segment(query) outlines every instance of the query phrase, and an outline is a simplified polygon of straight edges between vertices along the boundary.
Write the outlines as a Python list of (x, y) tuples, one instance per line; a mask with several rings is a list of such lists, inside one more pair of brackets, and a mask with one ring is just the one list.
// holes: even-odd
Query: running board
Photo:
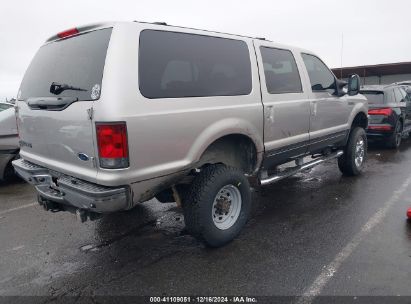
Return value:
[(311, 168), (324, 162), (332, 159), (337, 158), (343, 155), (343, 151), (338, 151), (328, 155), (303, 164), (302, 165), (298, 165), (294, 167), (288, 168), (281, 172), (267, 177), (263, 178), (260, 177), (259, 181), (261, 186), (264, 186), (278, 181), (293, 175), (303, 170)]

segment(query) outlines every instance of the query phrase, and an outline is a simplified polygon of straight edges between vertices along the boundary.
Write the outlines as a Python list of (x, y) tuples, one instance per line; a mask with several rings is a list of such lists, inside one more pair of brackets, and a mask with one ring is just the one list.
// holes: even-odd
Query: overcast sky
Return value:
[(341, 42), (342, 32), (344, 37), (343, 66), (387, 63), (405, 61), (411, 61), (410, 12), (409, 1), (405, 0), (288, 0), (280, 1), (258, 0), (207, 0), (203, 1), (187, 0), (114, 0), (73, 0), (67, 1), (33, 0), (4, 0), (1, 4), (0, 35), (0, 100), (16, 96), (23, 75), (36, 51), (48, 37), (73, 26), (102, 21), (163, 21), (170, 24), (261, 37), (278, 42), (297, 46), (315, 51), (331, 67), (339, 67), (341, 59)]

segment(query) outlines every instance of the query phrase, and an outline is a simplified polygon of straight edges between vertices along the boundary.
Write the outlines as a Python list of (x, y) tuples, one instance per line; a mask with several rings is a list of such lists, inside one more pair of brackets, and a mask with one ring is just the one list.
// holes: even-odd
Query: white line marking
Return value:
[(299, 304), (311, 304), (316, 296), (320, 295), (321, 292), (330, 279), (332, 278), (342, 264), (353, 252), (371, 230), (384, 219), (388, 211), (400, 197), (411, 183), (411, 177), (409, 177), (393, 194), (389, 200), (373, 215), (353, 238), (335, 257), (333, 261), (327, 266), (324, 269), (311, 285), (303, 293), (296, 303)]
[(39, 203), (30, 203), (32, 204), (28, 204), (13, 208), (2, 211), (0, 211), (0, 215), (6, 214), (8, 213), (22, 209), (31, 207), (36, 205)]

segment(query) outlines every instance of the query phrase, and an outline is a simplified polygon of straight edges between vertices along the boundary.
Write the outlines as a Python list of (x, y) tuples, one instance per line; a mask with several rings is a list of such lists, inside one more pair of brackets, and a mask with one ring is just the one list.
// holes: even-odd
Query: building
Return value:
[(353, 74), (357, 74), (361, 77), (362, 85), (368, 85), (389, 84), (402, 81), (411, 80), (411, 62), (401, 62), (397, 63), (390, 63), (386, 64), (370, 65), (350, 67), (336, 68), (332, 69), (333, 73), (340, 79), (347, 79), (349, 75)]

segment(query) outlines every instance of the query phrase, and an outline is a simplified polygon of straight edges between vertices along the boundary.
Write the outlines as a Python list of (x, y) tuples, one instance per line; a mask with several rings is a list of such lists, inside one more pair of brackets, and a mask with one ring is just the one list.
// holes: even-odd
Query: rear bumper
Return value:
[(374, 140), (380, 139), (384, 139), (391, 136), (393, 134), (394, 128), (392, 125), (388, 124), (369, 124), (369, 125), (366, 131), (367, 135), (370, 139), (376, 139)]
[(60, 173), (48, 169), (37, 165), (23, 159), (19, 159), (12, 162), (15, 169), (20, 176), (29, 183), (34, 185), (41, 197), (56, 203), (70, 206), (79, 209), (99, 213), (109, 213), (128, 209), (132, 207), (130, 191), (129, 187), (125, 186), (121, 187), (108, 187), (95, 184)]

